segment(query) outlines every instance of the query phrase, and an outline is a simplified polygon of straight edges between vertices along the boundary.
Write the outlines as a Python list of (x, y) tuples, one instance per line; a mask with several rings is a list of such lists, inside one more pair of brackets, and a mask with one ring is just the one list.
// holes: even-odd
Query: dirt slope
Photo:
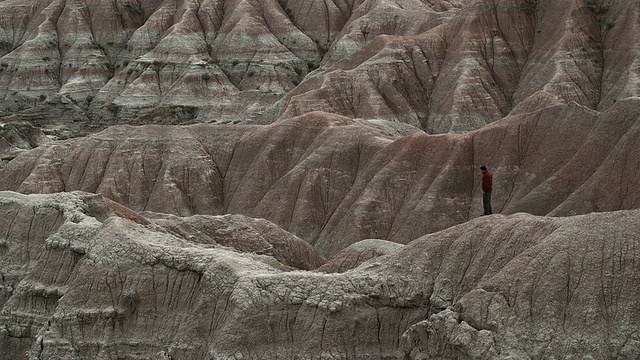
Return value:
[[(103, 359), (116, 357), (173, 359), (280, 358), (286, 357), (451, 359), (456, 358), (496, 359), (577, 356), (630, 359), (637, 355), (640, 312), (638, 305), (638, 211), (593, 214), (568, 218), (544, 218), (525, 214), (489, 216), (418, 239), (390, 254), (378, 257), (342, 275), (289, 270), (269, 256), (240, 253), (197, 241), (191, 242), (155, 226), (143, 225), (114, 215), (99, 220), (86, 214), (86, 195), (60, 194), (27, 196), (3, 191), (0, 195), (0, 207), (7, 216), (0, 219), (2, 272), (0, 312), (0, 359), (47, 358)], [(41, 224), (27, 228), (15, 225), (19, 221)]]
[(419, 236), (465, 222), (482, 214), (479, 165), (487, 164), (495, 175), (493, 202), (495, 212), (509, 214), (523, 211), (539, 215), (568, 215), (636, 208), (640, 206), (638, 161), (639, 100), (631, 99), (618, 102), (607, 111), (600, 113), (576, 104), (550, 106), (541, 110), (508, 117), (480, 130), (464, 135), (429, 135), (419, 132), (406, 136), (370, 127), (350, 119), (324, 113), (312, 113), (267, 126), (218, 125), (114, 127), (92, 136), (44, 146), (20, 155), (0, 171), (0, 189), (31, 193), (42, 193), (80, 190), (100, 193), (137, 211), (147, 210), (186, 216), (197, 214), (240, 214), (268, 219), (312, 244), (325, 255), (331, 256), (359, 240), (375, 238), (405, 243)]

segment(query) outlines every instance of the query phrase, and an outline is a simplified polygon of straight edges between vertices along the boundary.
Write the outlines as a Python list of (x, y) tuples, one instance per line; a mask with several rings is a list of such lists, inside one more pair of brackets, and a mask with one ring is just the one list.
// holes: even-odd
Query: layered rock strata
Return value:
[(636, 98), (618, 102), (607, 111), (600, 113), (576, 104), (550, 106), (542, 110), (511, 116), (468, 135), (429, 135), (419, 132), (406, 136), (384, 127), (373, 128), (347, 118), (321, 113), (313, 113), (268, 126), (196, 125), (185, 127), (115, 127), (92, 136), (45, 146), (20, 155), (0, 171), (0, 189), (31, 193), (42, 193), (80, 190), (99, 193), (136, 211), (166, 212), (182, 216), (236, 214), (268, 219), (313, 245), (328, 258), (360, 239), (377, 238), (404, 244), (416, 237), (461, 223), (479, 216), (482, 209), (479, 165), (488, 164), (494, 175), (493, 207), (495, 212), (508, 214), (523, 211), (540, 215), (566, 215), (637, 208), (640, 204), (638, 161), (639, 102)]
[[(209, 244), (188, 241), (154, 225), (144, 225), (97, 209), (84, 200), (90, 195), (57, 194), (29, 196), (2, 191), (0, 205), (6, 216), (0, 219), (2, 270), (2, 300), (0, 308), (1, 359), (50, 358), (106, 359), (115, 357), (176, 359), (189, 358), (331, 358), (473, 358), (484, 359), (531, 358), (590, 355), (595, 358), (634, 358), (640, 343), (637, 330), (640, 317), (638, 279), (638, 210), (560, 218), (545, 218), (522, 214), (482, 218), (418, 239), (392, 253), (374, 259), (344, 274), (324, 274), (291, 270), (269, 256), (241, 253)], [(101, 219), (86, 215), (88, 208)]]
[(162, 123), (217, 122), (268, 123), (314, 111), (324, 111), (354, 118), (393, 120), (408, 123), (432, 133), (466, 133), (513, 113), (515, 108), (549, 103), (576, 103), (595, 110), (606, 110), (617, 101), (638, 95), (637, 47), (639, 4), (630, 1), (574, 0), (561, 2), (529, 0), (403, 1), (377, 0), (349, 0), (330, 2), (298, 1), (217, 0), (84, 2), (77, 0), (35, 2), (5, 1), (0, 6), (0, 117), (12, 115), (25, 122), (34, 114), (51, 114), (56, 123), (74, 126), (74, 121), (56, 116), (60, 101), (71, 103), (80, 114), (91, 121), (72, 131), (82, 134), (117, 123)]
[(529, 0), (497, 1), (482, 0), (470, 2), (449, 21), (415, 36), (379, 36), (357, 51), (309, 77), (280, 103), (284, 110), (281, 117), (291, 117), (313, 110), (320, 110), (352, 117), (392, 119), (417, 125), (431, 133), (465, 133), (507, 116), (520, 106), (541, 105), (540, 98), (544, 98), (546, 103), (576, 103), (595, 110), (605, 110), (621, 99), (638, 96), (637, 43), (631, 40), (638, 29), (639, 3), (624, 1), (574, 0), (560, 2)]
[[(274, 121), (274, 112), (267, 109), (300, 83), (312, 70), (348, 55), (380, 34), (414, 35), (445, 22), (457, 13), (463, 2), (452, 5), (448, 1), (434, 0), (425, 3), (411, 0), (397, 3), (386, 0), (341, 1), (328, 4), (311, 1), (201, 0), (85, 2), (77, 0), (49, 1), (34, 2), (16, 1), (0, 3), (0, 107), (6, 115), (35, 107), (56, 112), (51, 100), (63, 99), (80, 107), (97, 127), (120, 122), (165, 122), (170, 120), (147, 118), (146, 114), (157, 107), (188, 112), (178, 121), (254, 121), (268, 115), (263, 121)], [(90, 126), (77, 131), (92, 131)], [(66, 119), (55, 119), (63, 124)]]

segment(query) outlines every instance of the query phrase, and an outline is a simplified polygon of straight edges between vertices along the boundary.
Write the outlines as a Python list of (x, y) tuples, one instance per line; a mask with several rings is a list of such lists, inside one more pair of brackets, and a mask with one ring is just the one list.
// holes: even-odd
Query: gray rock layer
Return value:
[(0, 208), (9, 216), (0, 221), (3, 295), (0, 314), (1, 359), (48, 358), (105, 359), (113, 357), (195, 359), (264, 358), (405, 358), (426, 359), (461, 358), (494, 359), (580, 357), (634, 359), (640, 342), (637, 330), (640, 323), (638, 259), (640, 212), (634, 210), (559, 218), (545, 218), (524, 214), (490, 216), (417, 239), (396, 252), (372, 260), (344, 274), (324, 274), (289, 270), (270, 257), (240, 253), (214, 246), (186, 241), (156, 226), (139, 224), (113, 215), (101, 221), (84, 213), (82, 196), (69, 194), (26, 195), (0, 192)]
[(173, 234), (193, 242), (208, 244), (217, 244), (244, 252), (268, 255), (273, 257), (281, 263), (294, 268), (304, 270), (313, 270), (323, 265), (326, 261), (312, 246), (303, 240), (287, 232), (265, 219), (254, 219), (241, 215), (231, 215), (215, 216), (197, 215), (185, 218), (161, 214), (148, 214), (144, 214), (152, 217), (149, 221), (162, 227)]
[(356, 268), (365, 262), (374, 258), (392, 253), (401, 249), (403, 245), (384, 240), (376, 239), (365, 239), (351, 245), (339, 252), (329, 261), (318, 268), (318, 271), (329, 273), (340, 273), (351, 270)]

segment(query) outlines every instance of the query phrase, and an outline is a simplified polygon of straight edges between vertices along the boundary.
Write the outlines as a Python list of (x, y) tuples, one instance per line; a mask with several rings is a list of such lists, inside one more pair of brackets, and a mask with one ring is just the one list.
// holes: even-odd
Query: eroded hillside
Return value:
[[(599, 359), (636, 357), (640, 339), (637, 332), (640, 317), (638, 281), (640, 214), (637, 210), (563, 218), (545, 218), (522, 214), (479, 219), (417, 240), (342, 274), (293, 271), (269, 256), (238, 252), (214, 243), (200, 231), (167, 232), (165, 228), (144, 223), (144, 218), (91, 194), (24, 195), (0, 191), (0, 233), (5, 234), (0, 245), (0, 348), (0, 359), (41, 358), (108, 359), (113, 357), (168, 359), (310, 358), (485, 359), (580, 357), (586, 354)], [(242, 228), (233, 226), (226, 234), (243, 236)], [(17, 223), (32, 223), (28, 228)]]
[[(0, 0), (0, 359), (46, 359), (525, 359), (554, 358), (635, 359), (640, 356), (638, 266), (640, 186), (640, 105), (639, 47), (640, 2), (628, 0), (113, 0)], [(482, 217), (481, 165), (488, 165), (494, 177), (493, 208), (495, 215)]]
[[(586, 0), (552, 1), (523, 0), (427, 1), (403, 0), (282, 1), (234, 0), (199, 0), (87, 2), (76, 0), (35, 2), (5, 1), (0, 4), (0, 106), (4, 112), (4, 121), (32, 121), (42, 126), (62, 122), (76, 131), (85, 132), (124, 122), (131, 124), (207, 122), (266, 123), (319, 110), (355, 118), (392, 120), (410, 123), (431, 133), (468, 132), (505, 116), (517, 107), (538, 107), (542, 103), (577, 103), (596, 110), (605, 110), (618, 100), (638, 95), (637, 44), (639, 11), (637, 2), (621, 0)], [(65, 116), (56, 116), (65, 107)]]
[(513, 115), (466, 135), (429, 135), (419, 131), (364, 122), (320, 112), (315, 112), (269, 125), (217, 125), (114, 127), (91, 136), (42, 146), (16, 158), (0, 171), (0, 189), (31, 193), (47, 193), (79, 190), (102, 194), (135, 210), (162, 212), (185, 216), (196, 214), (238, 214), (266, 218), (314, 245), (322, 253), (331, 257), (354, 242), (370, 238), (406, 243), (422, 235), (465, 222), (481, 215), (480, 164), (489, 164), (495, 176), (493, 205), (496, 212), (563, 216), (603, 211), (640, 208), (640, 159), (637, 155), (640, 150), (640, 102), (637, 98), (618, 102), (607, 111), (597, 112), (577, 104), (552, 106), (533, 112)]
[(349, 55), (380, 34), (407, 36), (418, 34), (451, 19), (465, 3), (438, 0), (397, 2), (382, 0), (301, 1), (267, 0), (105, 1), (57, 0), (35, 2), (7, 1), (0, 3), (0, 96), (5, 115), (23, 111), (17, 118), (46, 121), (51, 107), (66, 106), (88, 116), (96, 127), (120, 121), (146, 123), (186, 122), (191, 120), (237, 122), (260, 120), (270, 122), (277, 118), (278, 110), (267, 110), (314, 71)]

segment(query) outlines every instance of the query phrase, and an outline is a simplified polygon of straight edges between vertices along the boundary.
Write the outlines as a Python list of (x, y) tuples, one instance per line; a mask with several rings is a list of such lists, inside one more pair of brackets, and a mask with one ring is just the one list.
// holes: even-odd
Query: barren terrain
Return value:
[[(640, 357), (640, 103), (640, 2), (627, 0), (39, 0), (0, 0), (0, 359), (544, 359), (549, 358), (636, 359)], [(482, 217), (481, 165), (487, 165), (494, 176), (493, 215)]]

